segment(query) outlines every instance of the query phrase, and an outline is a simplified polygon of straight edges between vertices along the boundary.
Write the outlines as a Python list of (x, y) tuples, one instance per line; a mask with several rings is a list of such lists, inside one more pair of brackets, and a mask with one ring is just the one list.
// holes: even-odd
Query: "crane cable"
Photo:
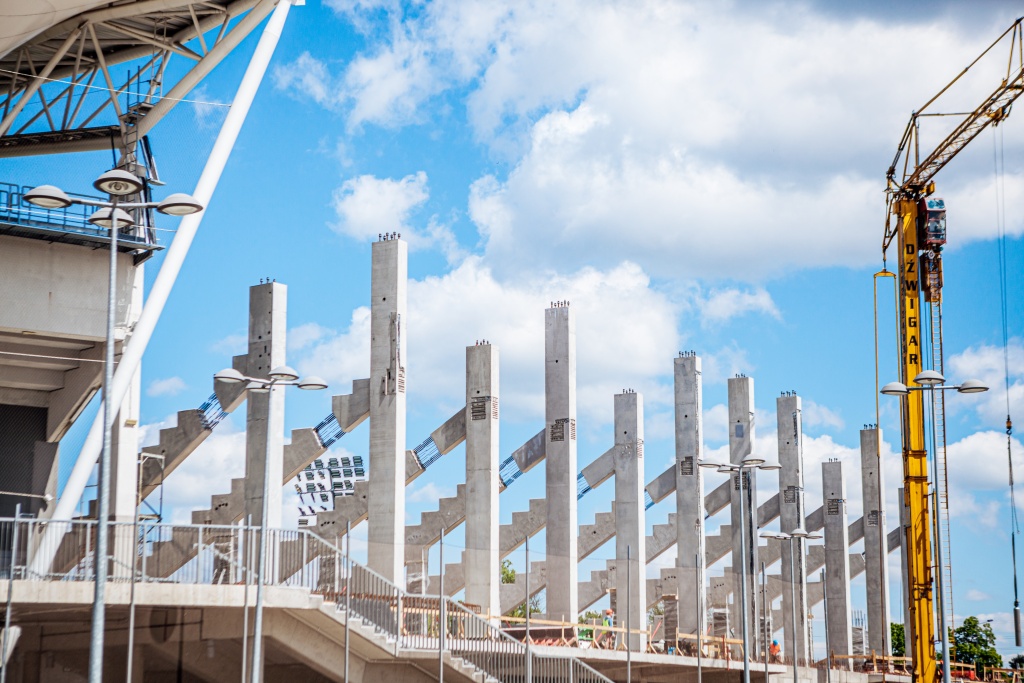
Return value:
[(1012, 562), (1014, 581), (1014, 620), (1016, 647), (1022, 647), (1022, 640), (1018, 587), (1016, 536), (1020, 534), (1020, 529), (1015, 498), (1012, 452), (1012, 421), (1010, 409), (1010, 391), (1008, 313), (1007, 270), (1007, 255), (1005, 221), (1005, 165), (1002, 127), (996, 126), (993, 130), (993, 154), (995, 178), (997, 243), (998, 253), (1001, 315), (1006, 407), (1007, 411), (1006, 426), (1010, 503), (1010, 527)]

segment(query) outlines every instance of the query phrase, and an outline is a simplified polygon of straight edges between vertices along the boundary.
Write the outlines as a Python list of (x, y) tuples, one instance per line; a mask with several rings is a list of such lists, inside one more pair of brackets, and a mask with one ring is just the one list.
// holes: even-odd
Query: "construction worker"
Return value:
[(769, 655), (771, 661), (777, 663), (781, 663), (781, 649), (777, 640), (773, 640), (769, 648)]
[(599, 647), (610, 649), (614, 649), (615, 638), (614, 633), (610, 630), (614, 625), (614, 611), (610, 608), (605, 610), (602, 622), (602, 624), (607, 630), (602, 631), (600, 635), (595, 641)]

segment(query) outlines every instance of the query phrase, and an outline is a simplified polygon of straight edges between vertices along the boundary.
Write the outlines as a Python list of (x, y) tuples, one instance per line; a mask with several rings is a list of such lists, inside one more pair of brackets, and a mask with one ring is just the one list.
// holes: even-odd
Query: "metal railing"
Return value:
[[(24, 194), (32, 188), (9, 183), (0, 183), (0, 223), (47, 231), (78, 234), (102, 241), (108, 238), (108, 230), (92, 224), (87, 220), (96, 210), (95, 206), (75, 204), (65, 208), (47, 209), (28, 204), (23, 199)], [(155, 244), (152, 209), (134, 210), (136, 224), (131, 230), (120, 233), (117, 240), (132, 244), (147, 245)], [(105, 197), (85, 195), (68, 192), (69, 196), (74, 198), (104, 201)]]
[[(333, 603), (339, 613), (346, 610), (393, 644), (396, 656), (402, 651), (429, 651), (444, 652), (498, 681), (525, 681), (526, 659), (530, 658), (534, 681), (576, 681), (580, 683), (612, 683), (608, 679), (568, 653), (564, 656), (539, 655), (467, 606), (447, 597), (409, 594), (374, 571), (347, 558), (342, 550), (307, 530), (270, 529), (268, 533), (265, 585), (302, 589)], [(251, 584), (255, 581), (260, 528), (240, 525), (175, 525), (142, 521), (109, 523), (109, 581), (114, 583), (221, 584)], [(0, 578), (37, 581), (94, 581), (97, 524), (94, 520), (54, 521), (0, 519)], [(42, 548), (46, 525), (62, 525), (64, 534), (55, 535), (54, 548)], [(46, 551), (55, 558), (42, 572), (30, 570), (34, 555)]]

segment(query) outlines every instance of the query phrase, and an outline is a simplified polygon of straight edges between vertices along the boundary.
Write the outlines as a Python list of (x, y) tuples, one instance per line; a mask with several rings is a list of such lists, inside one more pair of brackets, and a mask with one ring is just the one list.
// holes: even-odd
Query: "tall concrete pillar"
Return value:
[[(283, 452), (285, 388), (277, 388), (271, 393), (250, 391), (246, 403), (246, 472), (244, 488), (245, 508), (243, 519), (251, 515), (254, 525), (258, 526), (262, 517), (263, 504), (268, 506), (268, 528), (280, 528), (282, 509)], [(272, 369), (286, 363), (286, 338), (287, 288), (284, 284), (273, 282), (250, 287), (248, 346), (246, 375), (266, 379)], [(272, 452), (269, 472), (265, 472), (268, 438)], [(269, 476), (269, 498), (264, 502), (264, 483)]]
[(500, 577), (499, 530), (499, 357), (497, 347), (485, 344), (467, 347), (466, 354), (466, 480), (465, 572), (466, 580), (465, 596), (466, 602), (480, 606), (483, 614), (501, 615), (499, 595)]
[(407, 302), (407, 244), (399, 239), (386, 239), (372, 244), (371, 307), (371, 342), (369, 483), (368, 498), (368, 567), (404, 588), (406, 396), (404, 356), (405, 348), (404, 330)]
[(860, 431), (862, 487), (864, 530), (865, 568), (868, 627), (867, 652), (888, 656), (891, 652), (887, 534), (884, 493), (885, 489), (882, 462), (880, 456), (881, 430), (875, 426)]
[[(647, 609), (646, 584), (645, 515), (643, 441), (643, 396), (632, 391), (614, 395), (614, 413), (615, 447), (614, 453), (615, 491), (616, 555), (615, 588), (620, 611), (617, 618), (620, 627), (627, 624), (627, 603), (629, 628), (645, 630)], [(632, 651), (644, 652), (646, 647), (646, 633), (630, 633), (629, 646)]]
[[(777, 399), (777, 428), (780, 469), (779, 477), (780, 493), (780, 530), (786, 534), (805, 526), (804, 474), (803, 467), (801, 398), (794, 393), (787, 393)], [(808, 612), (805, 540), (795, 540), (782, 543), (781, 570), (784, 588), (783, 595), (784, 654), (799, 663), (810, 659), (807, 617)], [(792, 623), (795, 600), (796, 624)]]
[[(831, 649), (834, 653), (844, 655), (852, 654), (852, 636), (849, 581), (850, 577), (847, 503), (845, 478), (841, 461), (822, 463), (823, 486), (826, 593), (828, 620), (826, 625)], [(836, 667), (849, 668), (850, 660), (838, 660)]]
[[(742, 474), (742, 491), (740, 473), (732, 474), (731, 510), (733, 594), (734, 599), (730, 607), (730, 621), (739, 638), (741, 634), (741, 571), (746, 573), (747, 620), (749, 641), (752, 655), (759, 650), (760, 634), (760, 624), (758, 620), (759, 570), (758, 551), (756, 470), (748, 470)], [(738, 376), (728, 380), (728, 402), (730, 462), (739, 464), (752, 453), (754, 438), (754, 389), (753, 378)], [(741, 525), (746, 536), (741, 534), (740, 498), (742, 494), (745, 514)], [(741, 549), (745, 542), (746, 566), (741, 563)]]
[[(905, 489), (901, 486), (898, 491), (901, 530), (900, 539), (902, 586), (902, 596), (910, 596), (909, 567), (909, 554), (911, 550), (908, 546), (906, 529), (910, 526), (910, 510), (905, 495)], [(905, 641), (909, 642), (911, 621), (909, 605), (909, 600), (905, 598), (903, 602), (903, 620)]]
[(546, 530), (546, 560), (547, 578), (546, 603), (548, 619), (575, 622), (578, 614), (577, 477), (576, 402), (576, 342), (575, 319), (567, 302), (545, 310), (545, 332), (546, 482), (547, 521)]
[(681, 354), (674, 362), (675, 416), (677, 556), (675, 565), (678, 569), (678, 627), (680, 632), (688, 634), (706, 633), (705, 553), (704, 549), (705, 523), (703, 474), (699, 464), (703, 454), (701, 358), (690, 352)]

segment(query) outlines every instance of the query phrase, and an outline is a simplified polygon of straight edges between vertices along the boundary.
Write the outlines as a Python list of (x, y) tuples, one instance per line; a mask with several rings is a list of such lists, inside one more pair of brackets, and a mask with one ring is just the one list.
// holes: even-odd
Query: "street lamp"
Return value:
[[(267, 535), (270, 482), (269, 475), (273, 454), (269, 430), (266, 437), (266, 455), (264, 467), (263, 497), (259, 544), (259, 557), (257, 573), (257, 589), (254, 626), (254, 638), (250, 679), (251, 683), (257, 683), (263, 679), (262, 650), (263, 579), (266, 569)], [(246, 389), (253, 392), (270, 394), (268, 403), (268, 429), (272, 422), (269, 418), (269, 412), (273, 404), (273, 392), (276, 386), (296, 386), (304, 390), (321, 390), (327, 388), (327, 383), (318, 377), (310, 376), (303, 379), (290, 367), (282, 365), (274, 368), (270, 371), (268, 378), (249, 377), (232, 368), (225, 369), (215, 374), (213, 379), (230, 384), (248, 383)]]
[(92, 224), (108, 229), (110, 237), (109, 285), (103, 393), (104, 417), (103, 444), (99, 467), (96, 556), (94, 601), (89, 661), (89, 683), (102, 683), (103, 648), (105, 621), (105, 586), (107, 579), (108, 528), (112, 425), (117, 411), (108, 399), (108, 392), (113, 380), (114, 360), (114, 331), (116, 307), (116, 275), (117, 241), (119, 231), (132, 226), (134, 222), (132, 216), (121, 208), (155, 208), (160, 212), (172, 215), (185, 215), (202, 210), (202, 204), (187, 195), (182, 195), (168, 206), (158, 202), (122, 202), (121, 199), (142, 192), (145, 183), (133, 174), (123, 169), (113, 169), (102, 174), (92, 185), (109, 196), (109, 201), (70, 197), (58, 187), (50, 185), (39, 186), (25, 193), (22, 200), (42, 208), (51, 209), (66, 208), (74, 204), (99, 207), (87, 220)]
[[(958, 385), (945, 385), (946, 378), (940, 373), (934, 370), (924, 370), (916, 375), (913, 382), (919, 386), (907, 386), (897, 381), (888, 383), (881, 388), (880, 393), (891, 396), (909, 397), (911, 391), (942, 391), (955, 390), (959, 393), (966, 394), (980, 393), (988, 391), (988, 387), (978, 379), (969, 379)], [(939, 614), (941, 643), (943, 655), (943, 683), (950, 683), (950, 666), (949, 647), (944, 600), (943, 553), (941, 534), (936, 533), (935, 538), (937, 573), (937, 587), (940, 604)], [(938, 508), (937, 491), (933, 505), (937, 523)]]
[(772, 538), (790, 543), (790, 567), (792, 587), (791, 592), (791, 620), (793, 631), (792, 636), (793, 650), (792, 654), (793, 660), (793, 671), (794, 683), (799, 683), (797, 668), (797, 631), (796, 590), (795, 557), (797, 553), (804, 554), (803, 541), (809, 539), (820, 539), (823, 535), (810, 533), (801, 526), (789, 533), (779, 532), (763, 532), (760, 536), (764, 538)]
[(740, 568), (741, 586), (740, 590), (741, 604), (741, 625), (744, 669), (743, 674), (743, 683), (750, 683), (747, 605), (747, 583), (746, 579), (747, 561), (745, 519), (746, 515), (744, 502), (745, 498), (744, 490), (749, 490), (749, 486), (743, 486), (744, 472), (757, 469), (764, 470), (776, 470), (781, 469), (781, 465), (774, 463), (768, 463), (762, 458), (752, 455), (748, 455), (739, 464), (704, 461), (700, 462), (701, 467), (716, 469), (720, 473), (738, 474), (739, 478), (740, 502), (740, 535), (741, 539), (740, 548), (741, 553)]

